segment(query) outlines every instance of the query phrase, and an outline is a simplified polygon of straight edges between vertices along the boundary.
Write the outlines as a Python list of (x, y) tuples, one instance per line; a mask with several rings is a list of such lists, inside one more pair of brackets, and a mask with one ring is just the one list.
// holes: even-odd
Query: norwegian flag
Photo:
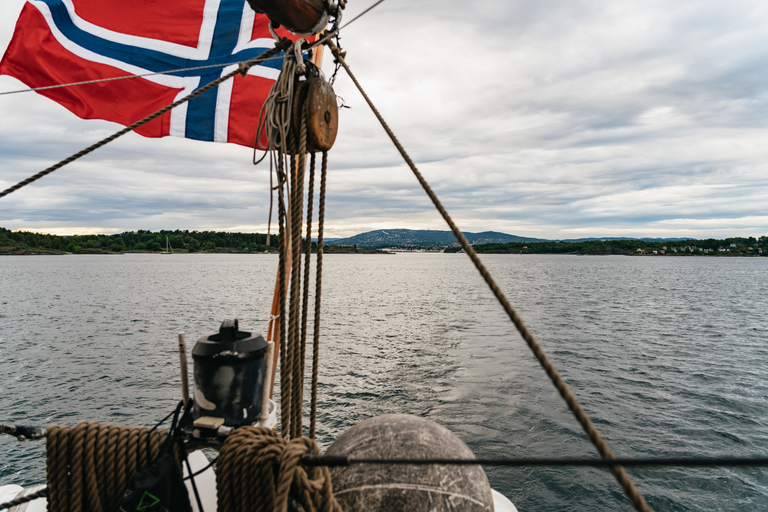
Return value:
[[(236, 68), (236, 63), (255, 57), (274, 47), (266, 16), (254, 12), (244, 0), (187, 0), (174, 2), (161, 0), (29, 0), (24, 6), (16, 26), (13, 38), (0, 63), (0, 73), (13, 76), (33, 88), (136, 74), (142, 74), (216, 64), (226, 66), (46, 90), (39, 93), (62, 105), (81, 118), (110, 120), (126, 126), (158, 110)], [(252, 67), (245, 77), (237, 76), (137, 129), (139, 134), (149, 137), (174, 136), (206, 141), (227, 142), (253, 147), (260, 109), (283, 64), (280, 58)], [(295, 40), (295, 36), (279, 29), (278, 33)]]

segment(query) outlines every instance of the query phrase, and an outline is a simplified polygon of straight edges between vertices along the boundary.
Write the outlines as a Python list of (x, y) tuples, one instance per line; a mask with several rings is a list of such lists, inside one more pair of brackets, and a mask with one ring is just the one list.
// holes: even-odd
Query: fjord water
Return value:
[[(629, 457), (768, 455), (768, 258), (486, 255), (484, 260), (616, 454)], [(399, 254), (395, 255), (326, 255), (324, 262), (319, 441), (325, 447), (344, 430), (366, 418), (385, 413), (410, 413), (433, 419), (454, 431), (481, 457), (531, 457), (594, 456), (593, 448), (464, 254)], [(278, 257), (273, 255), (112, 255), (0, 257), (0, 423), (41, 425), (72, 424), (84, 419), (134, 425), (152, 425), (172, 409), (180, 394), (175, 334), (186, 331), (189, 349), (198, 337), (214, 333), (222, 319), (238, 317), (243, 328), (261, 329), (267, 320)], [(768, 510), (768, 470), (764, 468), (654, 468), (629, 471), (655, 510)], [(494, 487), (515, 501), (520, 511), (628, 510), (632, 509), (607, 470), (576, 468), (485, 468)], [(0, 437), (0, 483), (39, 484), (44, 478), (44, 444)]]

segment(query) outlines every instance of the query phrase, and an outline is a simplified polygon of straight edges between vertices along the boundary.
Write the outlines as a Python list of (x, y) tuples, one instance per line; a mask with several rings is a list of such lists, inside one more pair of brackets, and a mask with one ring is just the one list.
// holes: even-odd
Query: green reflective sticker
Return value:
[(145, 491), (135, 511), (140, 511), (151, 507), (155, 505), (161, 501), (158, 498), (148, 492)]

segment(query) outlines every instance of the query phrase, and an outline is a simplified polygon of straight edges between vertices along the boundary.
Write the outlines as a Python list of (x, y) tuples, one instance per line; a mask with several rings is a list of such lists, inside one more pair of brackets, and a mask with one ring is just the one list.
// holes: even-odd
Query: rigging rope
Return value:
[[(473, 249), (464, 235), (459, 229), (443, 206), (439, 199), (419, 171), (381, 115), (373, 104), (348, 66), (340, 49), (331, 43), (327, 43), (337, 60), (344, 68), (362, 95), (388, 135), (443, 218), (449, 226), (454, 235), (516, 327), (564, 400), (603, 459), (614, 459), (615, 456), (577, 400), (520, 317)], [(652, 511), (622, 466), (611, 466), (611, 471), (636, 509), (640, 511)]]
[(303, 363), (300, 359), (300, 326), (301, 276), (302, 270), (301, 266), (302, 244), (301, 230), (303, 218), (304, 179), (306, 163), (306, 145), (307, 141), (306, 124), (306, 109), (302, 108), (298, 137), (294, 142), (298, 155), (290, 159), (294, 165), (292, 176), (294, 180), (292, 204), (293, 209), (292, 228), (292, 258), (295, 263), (292, 268), (290, 303), (290, 322), (288, 347), (290, 360), (288, 369), (292, 374), (292, 387), (290, 395), (292, 402), (291, 409), (292, 413), (290, 429), (290, 438), (302, 438), (302, 417)]
[[(304, 375), (306, 362), (306, 346), (309, 304), (309, 288), (312, 226), (314, 185), (316, 158), (315, 152), (310, 154), (310, 169), (308, 181), (306, 225), (307, 226), (306, 235), (304, 243), (304, 274), (301, 313), (300, 338), (300, 354), (299, 359), (300, 363), (301, 383), (301, 391), (300, 402), (303, 406), (303, 387), (305, 379)], [(310, 438), (314, 439), (311, 435)]]
[(323, 152), (321, 174), (321, 180), (319, 201), (318, 224), (318, 233), (316, 263), (316, 278), (313, 331), (313, 354), (311, 383), (310, 420), (310, 430), (309, 437), (315, 440), (316, 428), (317, 402), (319, 358), (320, 311), (322, 286), (322, 263), (326, 186), (327, 162), (327, 152)]
[(302, 460), (302, 464), (309, 466), (317, 465), (331, 467), (349, 466), (355, 464), (418, 465), (477, 465), (509, 467), (535, 466), (540, 467), (561, 467), (565, 466), (588, 467), (611, 467), (620, 466), (653, 467), (752, 467), (768, 465), (768, 457), (747, 458), (743, 457), (711, 457), (689, 458), (676, 457), (664, 458), (627, 458), (605, 459), (578, 458), (497, 458), (462, 459), (360, 459), (343, 456), (322, 456), (305, 456)]
[[(309, 283), (316, 155), (310, 152), (310, 172), (307, 196), (306, 237), (302, 243), (302, 231), (304, 219), (304, 184), (307, 164), (308, 144), (308, 110), (306, 94), (300, 89), (309, 82), (300, 82), (297, 76), (308, 72), (298, 49), (302, 41), (294, 43), (294, 59), (286, 59), (280, 75), (273, 86), (260, 114), (256, 145), (270, 152), (278, 163), (278, 174), (286, 158), (290, 159), (290, 171), (285, 182), (278, 185), (278, 190), (283, 193), (283, 183), (288, 190), (280, 203), (281, 216), (280, 247), (283, 264), (279, 268), (281, 320), (284, 327), (281, 331), (280, 355), (281, 431), (286, 438), (301, 438), (303, 434), (303, 408), (309, 304)], [(318, 301), (316, 295), (316, 304), (313, 347), (313, 401), (310, 423), (310, 435), (313, 436), (316, 422), (316, 391), (319, 321)], [(323, 153), (323, 172), (327, 172), (327, 154)], [(324, 197), (321, 198), (322, 219), (324, 213)], [(316, 284), (316, 294), (322, 287)], [(264, 135), (267, 141), (263, 144)]]
[[(221, 63), (169, 70), (139, 74), (122, 75), (122, 76), (98, 79), (39, 87), (0, 92), (0, 96), (30, 92), (37, 92), (47, 90), (62, 88), (66, 88), (97, 83), (145, 77), (159, 75), (168, 75), (173, 76), (174, 73), (214, 68), (225, 68), (232, 65), (237, 65), (239, 70), (247, 61), (236, 61), (238, 62)], [(275, 56), (265, 60), (262, 62), (281, 59), (283, 58)]]
[[(279, 249), (280, 253), (279, 280), (280, 326), (280, 343), (278, 348), (280, 357), (280, 370), (281, 416), (281, 431), (287, 434), (290, 423), (290, 415), (291, 401), (289, 397), (291, 387), (290, 383), (291, 373), (286, 371), (287, 361), (286, 296), (288, 281), (288, 269), (290, 265), (288, 246), (288, 241), (290, 234), (288, 230), (287, 210), (284, 197), (284, 187), (287, 183), (281, 183), (278, 190), (279, 226)], [(284, 162), (282, 155), (278, 154), (277, 161), (280, 169)]]
[(289, 47), (292, 43), (289, 39), (285, 38), (276, 43), (274, 48), (270, 49), (260, 56), (246, 61), (242, 67), (227, 74), (194, 91), (187, 96), (126, 127), (125, 128), (54, 165), (22, 181), (0, 193), (1, 198), (51, 173), (109, 143), (158, 117), (176, 107), (204, 93), (249, 68), (266, 60)]
[(48, 487), (44, 487), (30, 494), (21, 496), (14, 499), (10, 501), (0, 504), (0, 510), (9, 509), (35, 500), (41, 498), (47, 497), (48, 493)]

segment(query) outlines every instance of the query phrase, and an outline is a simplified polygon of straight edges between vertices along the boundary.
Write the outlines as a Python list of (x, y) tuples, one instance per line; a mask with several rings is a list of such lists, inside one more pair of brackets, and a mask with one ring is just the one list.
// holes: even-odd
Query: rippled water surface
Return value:
[[(483, 259), (618, 456), (743, 456), (768, 454), (768, 258), (608, 257), (489, 255)], [(429, 417), (456, 432), (481, 457), (594, 456), (593, 449), (519, 336), (464, 255), (400, 254), (396, 255), (329, 255), (324, 259), (322, 368), (320, 376), (319, 441), (324, 445), (360, 420), (384, 413), (403, 412)], [(244, 328), (259, 329), (267, 322), (277, 263), (276, 255), (161, 255), (0, 257), (0, 423), (45, 425), (90, 419), (122, 424), (153, 424), (172, 408), (180, 395), (175, 334), (185, 330), (190, 346), (197, 337), (214, 333), (223, 318), (237, 317)], [(768, 510), (768, 470), (761, 468), (671, 469), (630, 470), (640, 490), (656, 510)], [(632, 510), (608, 471), (594, 469), (486, 469), (493, 486), (513, 500), (521, 511)], [(0, 483), (32, 484), (44, 480), (43, 443), (20, 443), (7, 436), (0, 439)]]

